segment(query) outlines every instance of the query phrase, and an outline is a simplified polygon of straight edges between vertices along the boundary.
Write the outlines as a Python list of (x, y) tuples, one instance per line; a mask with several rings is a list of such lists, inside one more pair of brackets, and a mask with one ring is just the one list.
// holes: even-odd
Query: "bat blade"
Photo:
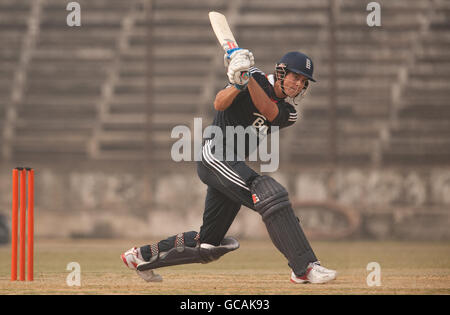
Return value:
[(209, 14), (209, 18), (214, 32), (220, 44), (225, 51), (238, 47), (237, 43), (230, 28), (225, 16), (218, 12), (211, 11)]
[[(223, 14), (217, 12), (211, 11), (209, 14), (209, 18), (214, 32), (220, 44), (226, 53), (229, 49), (238, 48), (239, 47), (232, 33), (226, 18)], [(235, 78), (236, 82), (241, 82), (243, 79), (248, 81), (249, 75), (249, 71), (240, 71), (239, 78)]]

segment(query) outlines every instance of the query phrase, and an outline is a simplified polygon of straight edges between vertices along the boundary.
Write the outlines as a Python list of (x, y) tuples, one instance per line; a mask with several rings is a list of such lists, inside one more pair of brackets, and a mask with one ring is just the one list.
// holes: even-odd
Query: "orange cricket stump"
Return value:
[(12, 233), (11, 242), (12, 246), (11, 251), (11, 281), (17, 281), (17, 247), (18, 241), (17, 243), (18, 233), (18, 169), (14, 169), (12, 173), (12, 228), (11, 226)]
[(27, 281), (33, 281), (34, 261), (34, 169), (27, 169), (28, 173), (28, 221), (27, 228), (28, 226), (27, 250), (28, 248), (27, 257), (27, 267), (28, 265), (27, 274)]
[(24, 282), (25, 278), (25, 251), (26, 239), (25, 235), (26, 231), (26, 170), (21, 168), (20, 175), (20, 212), (19, 216), (20, 220), (20, 239), (19, 262), (19, 280)]
[[(19, 253), (19, 281), (25, 281), (25, 276), (27, 273), (27, 281), (33, 281), (34, 275), (34, 169), (18, 167), (13, 170), (12, 183), (12, 231), (11, 270), (11, 281), (16, 281), (18, 272), (17, 267), (18, 260), (17, 258)], [(28, 178), (28, 186), (27, 183), (27, 176)]]

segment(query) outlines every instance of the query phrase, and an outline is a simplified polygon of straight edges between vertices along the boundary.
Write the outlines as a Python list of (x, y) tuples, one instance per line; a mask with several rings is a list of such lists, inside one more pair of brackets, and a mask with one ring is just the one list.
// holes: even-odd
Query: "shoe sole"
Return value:
[(290, 282), (291, 282), (295, 284), (304, 284), (308, 283), (315, 284), (324, 284), (328, 282), (332, 281), (336, 279), (336, 274), (333, 278), (326, 280), (318, 282), (312, 282), (308, 280), (303, 280), (301, 279), (295, 280), (292, 278), (290, 278)]
[(308, 283), (308, 280), (293, 280), (291, 277), (290, 282), (291, 282), (295, 284), (303, 284)]

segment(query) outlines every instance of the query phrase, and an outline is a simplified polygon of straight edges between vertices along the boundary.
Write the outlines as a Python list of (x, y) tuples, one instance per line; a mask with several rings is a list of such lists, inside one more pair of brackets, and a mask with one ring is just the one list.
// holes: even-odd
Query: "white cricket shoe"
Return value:
[(316, 262), (311, 263), (314, 264), (316, 269), (321, 272), (331, 274), (335, 274), (333, 275), (337, 276), (337, 272), (336, 270), (328, 269), (320, 265), (320, 261), (316, 261)]
[(147, 282), (161, 282), (163, 278), (159, 275), (154, 273), (151, 269), (143, 271), (136, 270), (138, 265), (145, 262), (141, 254), (139, 249), (136, 247), (134, 247), (120, 255), (122, 260), (129, 269), (135, 270), (139, 277), (140, 277)]
[(136, 247), (134, 247), (122, 254), (121, 253), (121, 257), (123, 261), (127, 267), (133, 270), (137, 270), (137, 266), (141, 263), (145, 262), (141, 254), (139, 249)]
[[(294, 272), (291, 273), (290, 281), (297, 284), (304, 283), (320, 284), (328, 282), (334, 280), (336, 277), (336, 272), (332, 272), (332, 270), (327, 269), (315, 263), (310, 263), (305, 274), (306, 275), (300, 276), (302, 277), (296, 276)], [(325, 269), (330, 272), (325, 272), (319, 271)]]

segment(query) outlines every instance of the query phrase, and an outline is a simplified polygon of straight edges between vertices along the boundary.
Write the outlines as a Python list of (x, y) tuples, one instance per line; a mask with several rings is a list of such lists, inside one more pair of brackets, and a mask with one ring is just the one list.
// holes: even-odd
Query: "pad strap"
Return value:
[(185, 246), (184, 237), (184, 233), (179, 233), (181, 234), (177, 234), (176, 237), (174, 246), (177, 250), (178, 251), (183, 251), (183, 250)]
[(154, 244), (150, 245), (150, 248), (152, 257), (157, 256), (158, 256), (159, 252), (158, 244)]

